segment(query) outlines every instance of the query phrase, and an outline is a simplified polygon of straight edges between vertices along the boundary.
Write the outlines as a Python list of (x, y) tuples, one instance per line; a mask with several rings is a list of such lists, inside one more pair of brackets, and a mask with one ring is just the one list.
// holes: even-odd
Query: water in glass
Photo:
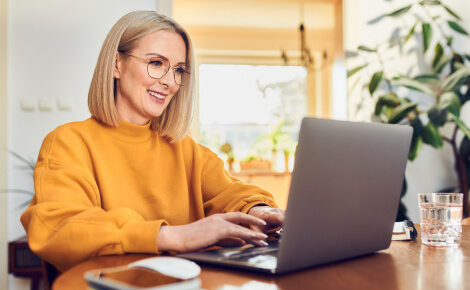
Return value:
[(431, 203), (420, 205), (421, 235), (422, 243), (425, 244), (435, 246), (447, 246), (460, 245), (461, 241), (461, 235), (462, 229), (461, 225), (462, 217), (462, 205), (445, 203)]

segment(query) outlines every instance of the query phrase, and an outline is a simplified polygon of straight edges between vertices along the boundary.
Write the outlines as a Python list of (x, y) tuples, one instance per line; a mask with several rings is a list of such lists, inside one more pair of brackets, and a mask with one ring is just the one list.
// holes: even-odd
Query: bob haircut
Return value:
[(120, 119), (115, 104), (115, 82), (113, 71), (116, 64), (116, 54), (120, 51), (128, 52), (133, 50), (138, 44), (141, 37), (156, 31), (165, 30), (174, 32), (181, 36), (186, 46), (186, 63), (190, 73), (190, 81), (185, 85), (180, 87), (161, 116), (151, 120), (150, 128), (172, 142), (178, 141), (185, 137), (190, 127), (196, 103), (196, 96), (194, 54), (192, 43), (188, 32), (180, 25), (170, 18), (152, 11), (134, 11), (123, 16), (112, 28), (108, 34), (102, 46), (88, 93), (88, 105), (92, 118), (109, 127), (119, 127)]

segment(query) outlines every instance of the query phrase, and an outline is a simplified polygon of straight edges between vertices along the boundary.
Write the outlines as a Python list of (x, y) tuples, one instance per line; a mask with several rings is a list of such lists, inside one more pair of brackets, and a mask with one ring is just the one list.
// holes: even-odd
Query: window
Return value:
[[(200, 133), (201, 143), (207, 146), (224, 157), (220, 149), (222, 145), (227, 143), (231, 145), (235, 160), (242, 161), (253, 159), (259, 159), (270, 160), (280, 165), (276, 169), (281, 171), (285, 169), (284, 163), (273, 159), (272, 150), (293, 152), (296, 141), (301, 119), (307, 115), (307, 103), (306, 82), (307, 72), (305, 68), (300, 66), (229, 65), (225, 64), (204, 64), (199, 66), (199, 105)], [(280, 153), (276, 155), (279, 160), (284, 160)]]

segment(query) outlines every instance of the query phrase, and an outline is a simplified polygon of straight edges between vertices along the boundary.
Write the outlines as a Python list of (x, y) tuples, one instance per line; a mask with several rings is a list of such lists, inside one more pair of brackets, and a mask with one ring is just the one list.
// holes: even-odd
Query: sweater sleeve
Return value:
[[(60, 134), (53, 132), (46, 137), (41, 148), (34, 174), (35, 188), (35, 195), (30, 205), (21, 217), (21, 221), (27, 233), (29, 245), (32, 251), (45, 260), (56, 266), (62, 272), (70, 267), (94, 256), (129, 253), (158, 253), (157, 237), (160, 226), (166, 223), (164, 220), (146, 221), (134, 211), (128, 208), (118, 208), (108, 211), (102, 210), (100, 195), (97, 184), (90, 169), (85, 165), (87, 162), (83, 142), (78, 141), (75, 135)], [(76, 163), (69, 162), (75, 159)]]
[(205, 215), (208, 216), (216, 213), (237, 212), (247, 213), (252, 207), (262, 204), (277, 208), (278, 207), (271, 193), (257, 186), (247, 184), (240, 180), (230, 175), (224, 168), (224, 163), (217, 155), (207, 148), (201, 145), (197, 145), (197, 149), (195, 155), (201, 162), (201, 189), (203, 194)]

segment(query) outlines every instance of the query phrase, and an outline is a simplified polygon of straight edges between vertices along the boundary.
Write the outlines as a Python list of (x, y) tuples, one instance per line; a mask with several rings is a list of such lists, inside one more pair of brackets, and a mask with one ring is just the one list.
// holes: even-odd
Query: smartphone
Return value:
[(200, 279), (196, 278), (185, 280), (165, 275), (156, 271), (145, 268), (137, 267), (131, 268), (125, 267), (119, 267), (90, 271), (86, 272), (84, 277), (92, 289), (125, 289), (166, 290), (181, 290), (200, 289)]

